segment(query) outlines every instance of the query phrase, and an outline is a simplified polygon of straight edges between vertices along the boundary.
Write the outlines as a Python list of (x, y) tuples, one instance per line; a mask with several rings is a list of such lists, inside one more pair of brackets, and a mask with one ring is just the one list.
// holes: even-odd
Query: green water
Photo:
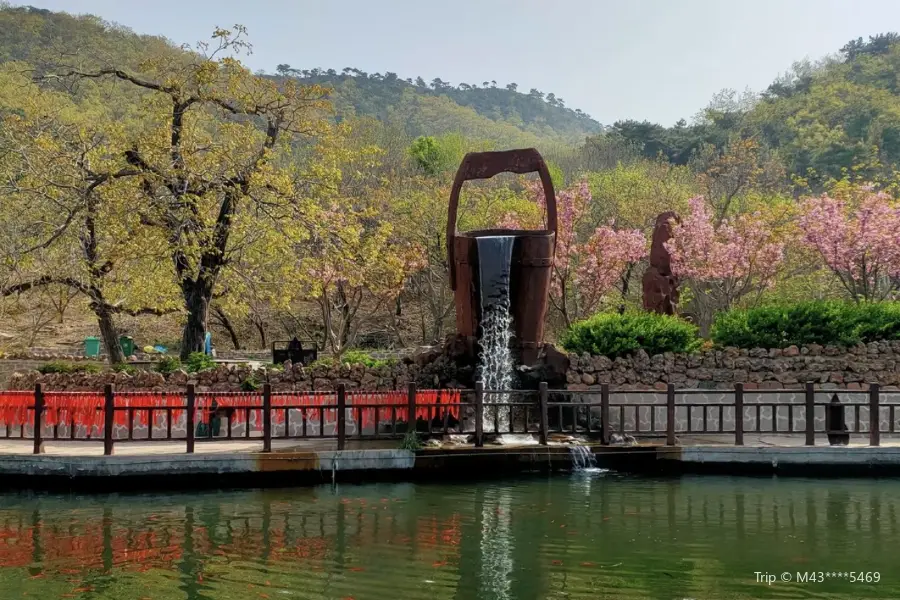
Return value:
[[(898, 506), (900, 502), (900, 481), (724, 478), (641, 479), (605, 474), (579, 474), (468, 484), (381, 484), (277, 490), (129, 496), (0, 495), (0, 598), (151, 599), (531, 599), (597, 599), (900, 598)], [(813, 572), (879, 573), (881, 581), (868, 583), (823, 576), (823, 582), (759, 583), (754, 572), (782, 573)]]

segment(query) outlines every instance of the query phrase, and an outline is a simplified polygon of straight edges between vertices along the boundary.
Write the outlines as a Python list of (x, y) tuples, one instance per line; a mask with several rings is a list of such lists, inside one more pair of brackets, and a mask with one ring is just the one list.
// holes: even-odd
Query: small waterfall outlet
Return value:
[(588, 447), (578, 444), (569, 445), (569, 451), (571, 455), (573, 468), (574, 471), (593, 471), (598, 470), (595, 456)]
[[(510, 349), (512, 318), (510, 314), (510, 274), (514, 236), (487, 236), (477, 238), (478, 262), (480, 267), (479, 280), (482, 314), (478, 378), (486, 390), (510, 390), (513, 384), (513, 362)], [(497, 412), (497, 426), (500, 431), (508, 430), (510, 413), (501, 407)], [(494, 410), (485, 410), (484, 429), (489, 431), (494, 428)], [(492, 394), (484, 400), (493, 403), (505, 403), (509, 401), (508, 394)]]

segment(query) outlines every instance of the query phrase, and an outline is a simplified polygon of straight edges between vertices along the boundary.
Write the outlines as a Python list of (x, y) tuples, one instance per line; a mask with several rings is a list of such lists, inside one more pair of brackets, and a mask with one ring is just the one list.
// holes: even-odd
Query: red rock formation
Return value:
[(679, 221), (676, 213), (670, 211), (660, 214), (657, 218), (653, 234), (649, 260), (650, 264), (642, 279), (643, 305), (645, 310), (662, 314), (674, 315), (676, 311), (679, 296), (677, 279), (671, 272), (671, 258), (664, 245), (671, 237), (671, 220)]

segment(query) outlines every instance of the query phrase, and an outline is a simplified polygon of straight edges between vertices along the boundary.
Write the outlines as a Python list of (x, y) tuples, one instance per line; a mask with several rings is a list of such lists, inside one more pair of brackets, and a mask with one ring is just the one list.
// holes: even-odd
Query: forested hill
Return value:
[(462, 134), (468, 129), (475, 131), (487, 119), (503, 127), (512, 126), (545, 139), (556, 139), (573, 143), (582, 142), (586, 136), (599, 133), (602, 126), (584, 111), (566, 107), (564, 99), (533, 89), (526, 93), (519, 92), (517, 84), (498, 85), (497, 81), (453, 85), (438, 78), (426, 82), (422, 77), (402, 79), (395, 73), (368, 73), (352, 67), (345, 67), (342, 71), (317, 69), (301, 70), (282, 63), (276, 69), (277, 74), (335, 88), (334, 101), (339, 113), (373, 117), (386, 122), (401, 116), (409, 120), (410, 135), (443, 133), (456, 124)]
[(820, 189), (830, 181), (848, 176), (878, 183), (896, 184), (900, 156), (900, 37), (895, 32), (851, 40), (835, 55), (816, 62), (804, 61), (797, 63), (759, 95), (726, 93), (717, 96), (699, 119), (689, 124), (685, 120), (669, 128), (649, 122), (625, 121), (615, 122), (604, 137), (623, 139), (642, 149), (645, 156), (654, 157), (661, 155), (673, 163), (687, 164), (705, 144), (721, 149), (735, 138), (754, 139), (804, 187)]
[[(308, 82), (329, 85), (335, 89), (332, 97), (338, 117), (367, 116), (401, 127), (411, 136), (459, 133), (472, 140), (484, 140), (494, 145), (543, 145), (557, 143), (573, 144), (601, 131), (601, 125), (583, 112), (565, 107), (563, 100), (536, 90), (520, 94), (513, 83), (500, 88), (493, 82), (484, 82), (480, 86), (464, 84), (455, 87), (436, 78), (428, 85), (422, 80), (401, 80), (394, 73), (370, 74), (351, 68), (338, 72), (331, 70), (295, 70), (287, 65), (273, 66), (272, 77), (295, 77)], [(91, 15), (77, 16), (29, 7), (11, 7), (0, 1), (0, 61), (17, 60), (28, 62), (40, 69), (42, 65), (63, 62), (94, 66), (124, 66), (133, 68), (150, 56), (184, 53), (177, 45), (159, 36), (141, 35)], [(197, 32), (197, 39), (205, 39), (210, 32)], [(254, 32), (250, 30), (249, 37), (252, 44)]]

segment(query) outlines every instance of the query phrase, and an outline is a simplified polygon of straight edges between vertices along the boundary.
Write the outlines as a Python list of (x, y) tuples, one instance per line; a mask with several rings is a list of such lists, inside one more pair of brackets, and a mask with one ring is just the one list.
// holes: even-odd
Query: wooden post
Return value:
[(744, 390), (743, 383), (735, 383), (735, 399), (734, 408), (735, 412), (734, 416), (735, 428), (735, 445), (740, 446), (744, 445), (743, 431), (744, 427)]
[(539, 382), (540, 428), (540, 444), (546, 446), (548, 445), (548, 436), (549, 432), (548, 417), (548, 384), (545, 382)]
[(407, 389), (408, 413), (408, 417), (407, 432), (415, 432), (417, 423), (416, 416), (417, 387), (414, 382), (410, 382)]
[(34, 399), (33, 439), (34, 444), (33, 447), (33, 454), (42, 454), (44, 450), (42, 440), (42, 428), (44, 405), (44, 396), (41, 383), (35, 384)]
[(870, 446), (880, 446), (880, 388), (878, 383), (871, 383), (869, 390), (869, 428)]
[(263, 452), (272, 452), (272, 430), (271, 397), (271, 385), (266, 382), (263, 386)]
[(115, 400), (113, 388), (111, 384), (104, 385), (104, 455), (109, 456), (113, 454), (113, 449), (114, 443), (113, 438), (115, 411), (114, 412)]
[(337, 450), (344, 450), (346, 439), (346, 389), (344, 384), (339, 384), (337, 387), (337, 419)]
[(670, 446), (674, 446), (676, 442), (675, 437), (675, 417), (676, 413), (675, 408), (675, 385), (670, 383), (667, 387), (667, 440), (666, 444)]
[(195, 387), (192, 383), (187, 386), (186, 399), (186, 452), (190, 454), (194, 452), (195, 438)]
[(475, 447), (483, 447), (484, 442), (483, 421), (484, 414), (483, 395), (483, 382), (476, 382), (475, 391)]
[(601, 384), (601, 444), (606, 445), (610, 444), (610, 430), (609, 426), (610, 410), (609, 384)]
[(815, 414), (815, 391), (814, 384), (810, 382), (806, 384), (805, 391), (806, 433), (805, 445), (810, 446), (815, 446), (815, 424), (814, 420)]

